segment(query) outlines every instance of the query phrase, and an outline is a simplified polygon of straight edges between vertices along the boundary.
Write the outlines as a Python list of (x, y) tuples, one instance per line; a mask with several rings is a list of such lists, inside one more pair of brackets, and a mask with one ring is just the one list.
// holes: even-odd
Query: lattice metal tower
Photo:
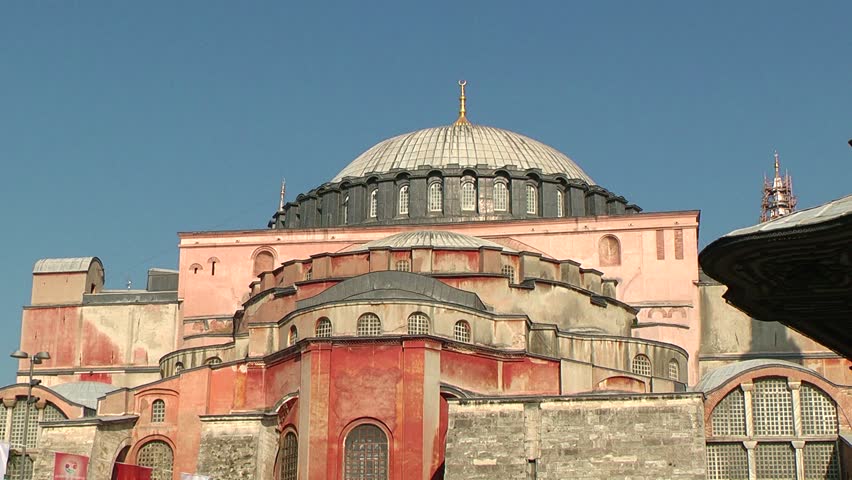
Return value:
[(780, 164), (777, 150), (774, 154), (774, 178), (770, 180), (764, 177), (760, 222), (764, 222), (792, 213), (795, 209), (797, 202), (797, 197), (793, 194), (792, 181), (792, 177), (787, 173), (782, 177), (780, 173)]

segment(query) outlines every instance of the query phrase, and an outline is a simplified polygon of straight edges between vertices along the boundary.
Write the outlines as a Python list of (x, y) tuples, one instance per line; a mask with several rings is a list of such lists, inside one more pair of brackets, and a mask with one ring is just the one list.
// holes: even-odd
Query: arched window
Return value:
[(515, 277), (515, 271), (513, 266), (511, 265), (503, 265), (501, 268), (501, 274), (508, 277), (511, 284), (516, 282)]
[(538, 192), (536, 186), (527, 183), (526, 188), (526, 213), (532, 215), (537, 214), (538, 208)]
[(194, 263), (190, 266), (189, 270), (192, 271), (193, 274), (197, 274), (199, 271), (203, 271), (203, 267), (199, 264), (198, 263)]
[(461, 209), (464, 211), (474, 211), (476, 208), (476, 201), (477, 197), (476, 186), (472, 179), (463, 180), (461, 187)]
[(454, 328), (454, 339), (459, 342), (467, 343), (471, 343), (471, 329), (469, 323), (463, 320), (460, 320), (455, 323)]
[(151, 416), (151, 423), (163, 423), (165, 420), (165, 413), (166, 409), (164, 400), (158, 399), (152, 403)]
[(633, 359), (631, 365), (631, 370), (634, 374), (647, 376), (651, 376), (652, 370), (651, 362), (648, 356), (641, 354), (637, 354)]
[(345, 224), (343, 225), (348, 224), (349, 215), (349, 197), (347, 194), (343, 199), (341, 211), (342, 223)]
[(379, 317), (372, 313), (365, 313), (357, 320), (357, 336), (376, 336), (382, 334), (382, 326)]
[(671, 380), (679, 381), (680, 375), (680, 367), (678, 361), (674, 359), (671, 359), (668, 364), (668, 375)]
[(312, 280), (313, 277), (312, 266), (308, 266), (307, 270), (305, 272), (305, 280), (308, 281)]
[(398, 197), (398, 213), (401, 215), (409, 215), (409, 185), (405, 185), (400, 187)]
[(508, 211), (509, 201), (509, 193), (506, 181), (502, 179), (495, 180), (494, 189), (494, 210), (502, 212)]
[(142, 446), (137, 454), (137, 465), (147, 467), (152, 469), (151, 480), (171, 480), (173, 477), (172, 468), (173, 470), (173, 452), (170, 446), (166, 442), (158, 440), (154, 440), (149, 442)]
[(377, 426), (370, 424), (363, 424), (356, 427), (346, 436), (344, 450), (344, 480), (385, 480), (389, 478), (388, 457), (388, 439), (384, 432)]
[(175, 370), (174, 370), (176, 374), (180, 373), (184, 368), (184, 364), (181, 362), (177, 362), (175, 365)]
[(298, 331), (295, 325), (291, 326), (289, 331), (288, 338), (288, 346), (291, 346), (295, 345), (298, 341)]
[(291, 431), (285, 434), (281, 442), (280, 457), (280, 471), (279, 480), (297, 480), (298, 454), (298, 440), (296, 435)]
[(408, 333), (412, 335), (424, 335), (429, 333), (429, 320), (428, 316), (420, 312), (412, 313), (408, 318)]
[(44, 422), (59, 421), (67, 419), (67, 416), (58, 408), (54, 404), (49, 403), (45, 406), (42, 421)]
[(410, 262), (407, 260), (398, 260), (395, 265), (396, 271), (399, 271), (410, 272)]
[(253, 275), (257, 276), (261, 273), (266, 271), (270, 271), (274, 269), (274, 257), (272, 253), (267, 251), (261, 251), (255, 255), (253, 269)]
[(429, 210), (431, 212), (441, 212), (443, 207), (443, 198), (442, 185), (440, 181), (433, 181), (429, 186), (428, 200)]
[(556, 194), (557, 210), (557, 217), (560, 218), (564, 217), (564, 195), (561, 190), (557, 190)]
[(315, 336), (321, 338), (326, 338), (332, 336), (332, 325), (331, 321), (327, 318), (320, 318), (317, 322), (315, 330)]
[(211, 276), (215, 276), (216, 270), (217, 265), (220, 264), (220, 260), (216, 257), (212, 257), (208, 259), (208, 263), (210, 264)]
[(378, 190), (374, 189), (370, 192), (369, 211), (369, 218), (377, 218), (377, 211), (378, 201), (377, 196)]
[(217, 365), (222, 363), (222, 359), (217, 356), (212, 356), (214, 357), (207, 358), (204, 363), (206, 365)]
[(621, 265), (621, 257), (620, 244), (617, 238), (611, 235), (604, 235), (599, 242), (599, 261), (602, 266), (614, 266)]
[[(804, 469), (804, 479), (840, 479), (840, 465), (837, 444), (838, 427), (837, 406), (830, 397), (814, 386), (803, 382), (790, 382), (785, 378), (769, 378), (756, 379), (750, 386), (751, 395), (744, 395), (745, 385), (735, 387), (714, 407), (710, 416), (711, 433), (707, 437), (707, 479), (748, 478), (748, 465), (753, 462), (758, 478), (796, 478), (796, 470)], [(794, 392), (798, 388), (800, 409), (794, 409)], [(757, 445), (751, 450), (745, 448), (746, 442)], [(746, 418), (753, 418), (753, 428), (747, 425)], [(795, 451), (802, 448), (801, 457)], [(801, 425), (801, 430), (797, 431), (796, 425)], [(797, 465), (800, 460), (804, 465)]]
[[(12, 411), (12, 422), (9, 440), (12, 445), (19, 447), (26, 442), (27, 448), (35, 448), (37, 443), (38, 419), (38, 408), (31, 404), (29, 410), (29, 422), (25, 422), (27, 415), (27, 405), (25, 396), (15, 398), (17, 399)], [(27, 423), (26, 436), (24, 429), (24, 423)]]

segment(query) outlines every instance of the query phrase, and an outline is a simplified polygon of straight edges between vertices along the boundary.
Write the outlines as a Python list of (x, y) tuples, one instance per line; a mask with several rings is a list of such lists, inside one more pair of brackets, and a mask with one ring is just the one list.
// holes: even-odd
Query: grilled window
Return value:
[(151, 423), (163, 423), (165, 420), (165, 415), (166, 409), (164, 400), (158, 399), (152, 403)]
[(284, 436), (281, 446), (280, 461), (280, 480), (297, 480), (298, 455), (298, 440), (294, 432), (287, 432)]
[(24, 431), (24, 425), (27, 414), (27, 407), (26, 397), (17, 397), (12, 413), (12, 421), (10, 439), (12, 447), (20, 448), (26, 442), (27, 448), (35, 448), (37, 443), (38, 417), (38, 408), (32, 403), (29, 409), (29, 418), (26, 435)]
[(668, 374), (669, 378), (673, 380), (678, 381), (680, 377), (680, 368), (679, 363), (673, 359), (669, 361), (668, 368), (669, 370)]
[(637, 354), (633, 359), (631, 365), (631, 370), (634, 374), (647, 376), (651, 376), (652, 372), (651, 362), (648, 356), (641, 354)]
[(755, 436), (790, 436), (794, 435), (793, 422), (792, 395), (788, 388), (786, 379), (777, 378), (762, 380), (754, 383), (753, 405)]
[(399, 271), (410, 272), (410, 262), (407, 260), (400, 260), (396, 262), (395, 267), (396, 271)]
[(327, 318), (320, 318), (317, 322), (315, 332), (315, 336), (320, 338), (331, 337), (332, 335), (332, 325), (331, 321)]
[(432, 182), (429, 187), (428, 203), (430, 212), (441, 212), (443, 207), (442, 203), (443, 199), (442, 184), (439, 182)]
[[(21, 466), (21, 458), (20, 454), (10, 452), (10, 454), (7, 466), (7, 474), (6, 478), (12, 479), (16, 480), (20, 478)], [(24, 472), (23, 478), (27, 480), (32, 479), (33, 469), (33, 460), (31, 456), (27, 455), (23, 463), (24, 468)]]
[(404, 185), (399, 189), (398, 200), (399, 203), (398, 208), (398, 213), (401, 215), (409, 215), (409, 185)]
[(509, 277), (510, 284), (511, 283), (515, 283), (515, 271), (513, 266), (509, 265), (503, 265), (501, 268), (501, 274), (505, 276)]
[(43, 413), (42, 421), (46, 422), (66, 420), (67, 416), (58, 408), (54, 405), (49, 403), (45, 407)]
[(389, 475), (388, 463), (388, 440), (386, 435), (379, 427), (369, 424), (364, 424), (356, 427), (346, 436), (344, 458), (344, 480), (387, 480)]
[(378, 189), (373, 189), (370, 194), (369, 213), (370, 218), (377, 218), (377, 207), (378, 203), (377, 199), (377, 195)]
[(718, 436), (746, 436), (746, 425), (744, 395), (740, 388), (736, 388), (729, 393), (724, 399), (717, 404), (711, 415), (711, 423), (713, 435)]
[(474, 211), (476, 206), (476, 187), (474, 181), (469, 180), (462, 183), (462, 189), (461, 209), (464, 211)]
[(422, 313), (418, 312), (411, 314), (408, 318), (408, 333), (412, 335), (424, 335), (429, 333), (429, 320), (428, 316)]
[(526, 210), (527, 214), (533, 215), (537, 213), (538, 201), (538, 193), (537, 188), (533, 185), (526, 185)]
[(507, 211), (509, 203), (509, 193), (507, 184), (502, 181), (497, 181), (494, 185), (494, 211)]
[(804, 445), (803, 456), (806, 480), (819, 479), (840, 480), (840, 471), (837, 444), (836, 442), (809, 442)]
[(463, 320), (455, 322), (454, 329), (454, 339), (459, 342), (467, 343), (471, 343), (471, 329), (469, 323)]
[(708, 480), (748, 480), (748, 456), (746, 448), (740, 443), (718, 443), (707, 445), (707, 452)]
[(288, 336), (288, 346), (291, 346), (295, 345), (298, 341), (298, 331), (296, 327), (297, 326), (291, 326)]
[(836, 435), (838, 431), (837, 409), (831, 399), (821, 391), (807, 384), (802, 384), (800, 392), (801, 403), (802, 431), (803, 435)]
[(308, 281), (312, 280), (313, 279), (313, 275), (312, 266), (309, 266), (305, 272), (305, 280)]
[(151, 480), (171, 480), (173, 477), (172, 473), (173, 463), (173, 452), (170, 446), (162, 441), (157, 440), (146, 443), (140, 450), (137, 455), (137, 464), (145, 467), (152, 468)]
[(376, 336), (382, 334), (382, 326), (379, 317), (371, 313), (366, 313), (359, 318), (357, 322), (357, 335), (362, 336)]
[(758, 480), (769, 479), (796, 479), (795, 453), (792, 446), (788, 441), (783, 443), (758, 443), (755, 450), (757, 477)]
[(205, 360), (204, 364), (206, 365), (210, 365), (211, 366), (221, 364), (222, 362), (221, 358), (215, 356), (209, 358)]

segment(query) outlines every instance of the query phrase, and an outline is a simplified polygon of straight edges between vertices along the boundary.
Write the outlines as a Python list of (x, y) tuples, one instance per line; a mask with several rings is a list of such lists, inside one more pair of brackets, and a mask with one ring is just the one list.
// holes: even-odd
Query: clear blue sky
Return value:
[[(773, 149), (779, 149), (783, 166), (791, 171), (802, 208), (852, 193), (852, 149), (845, 143), (852, 135), (852, 3), (783, 1), (657, 2), (473, 2), (339, 2), (88, 2), (3, 2), (0, 6), (0, 210), (2, 217), (0, 294), (1, 354), (18, 346), (21, 306), (29, 302), (32, 264), (40, 257), (96, 255), (105, 262), (108, 287), (143, 286), (147, 267), (176, 267), (178, 231), (263, 228), (277, 205), (280, 178), (287, 177), (290, 198), (327, 180), (364, 149), (390, 136), (455, 120), (458, 78), (468, 79), (469, 119), (527, 134), (568, 154), (602, 185), (650, 211), (701, 209), (701, 246), (731, 230), (757, 222), (763, 173), (771, 170)], [(14, 362), (0, 363), (3, 381), (11, 381)]]

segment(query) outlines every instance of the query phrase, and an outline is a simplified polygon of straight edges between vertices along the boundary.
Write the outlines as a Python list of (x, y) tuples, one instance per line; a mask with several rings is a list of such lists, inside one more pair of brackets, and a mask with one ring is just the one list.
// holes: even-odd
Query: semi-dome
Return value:
[(457, 122), (452, 125), (424, 129), (390, 138), (375, 145), (359, 156), (336, 175), (331, 182), (337, 182), (346, 177), (363, 177), (370, 173), (385, 173), (394, 169), (413, 170), (426, 165), (440, 169), (450, 165), (464, 167), (482, 167), (496, 169), (513, 164), (518, 170), (539, 169), (545, 174), (563, 174), (572, 179), (578, 179), (594, 186), (594, 181), (570, 158), (557, 150), (538, 141), (511, 131), (492, 127), (471, 124), (467, 122)]

